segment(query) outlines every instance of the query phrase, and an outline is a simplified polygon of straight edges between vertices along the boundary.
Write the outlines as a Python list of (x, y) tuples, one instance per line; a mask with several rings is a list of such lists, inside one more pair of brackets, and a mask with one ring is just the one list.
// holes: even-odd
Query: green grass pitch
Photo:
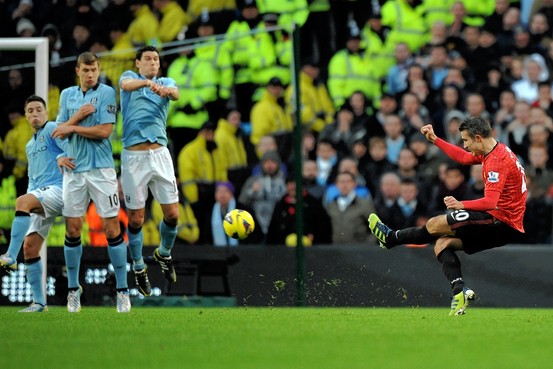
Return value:
[(123, 368), (258, 369), (299, 369), (444, 368), (521, 369), (553, 367), (553, 309), (498, 309), (471, 307), (465, 316), (448, 317), (448, 308), (189, 308), (135, 308), (128, 314), (117, 314), (114, 307), (84, 307), (80, 314), (68, 314), (64, 307), (52, 307), (46, 314), (19, 314), (16, 307), (1, 307), (0, 368), (67, 368), (84, 369)]

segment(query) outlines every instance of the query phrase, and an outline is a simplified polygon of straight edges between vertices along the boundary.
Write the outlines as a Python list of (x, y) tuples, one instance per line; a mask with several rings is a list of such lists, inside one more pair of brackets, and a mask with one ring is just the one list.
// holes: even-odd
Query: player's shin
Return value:
[(437, 238), (431, 235), (427, 229), (425, 225), (421, 227), (412, 227), (404, 229), (399, 230), (390, 234), (387, 241), (393, 244), (414, 244), (421, 245), (429, 243), (434, 242)]
[(30, 284), (33, 297), (33, 302), (41, 305), (46, 307), (46, 300), (42, 283), (43, 266), (40, 257), (36, 258), (25, 260), (26, 274), (27, 280)]
[(121, 234), (113, 239), (108, 239), (108, 252), (112, 266), (113, 264), (116, 280), (116, 288), (119, 290), (128, 288), (127, 279), (127, 272), (126, 268), (127, 264), (127, 254), (126, 247), (125, 243)]
[(462, 277), (461, 264), (459, 259), (455, 252), (452, 249), (446, 248), (437, 256), (438, 261), (442, 264), (442, 267), (444, 274), (450, 283), (453, 291), (453, 295), (455, 295), (462, 291), (464, 286), (464, 282)]
[(129, 245), (128, 243), (132, 261), (133, 259), (133, 270), (138, 271), (143, 270), (145, 266), (142, 253), (143, 249), (143, 234), (142, 227), (135, 228), (129, 225), (127, 234), (128, 234)]

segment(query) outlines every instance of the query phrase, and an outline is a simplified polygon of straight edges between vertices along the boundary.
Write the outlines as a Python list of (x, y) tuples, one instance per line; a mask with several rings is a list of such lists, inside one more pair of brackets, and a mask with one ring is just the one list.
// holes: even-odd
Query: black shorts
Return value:
[(502, 246), (508, 243), (517, 243), (523, 240), (524, 234), (498, 220), (488, 213), (484, 212), (465, 210), (448, 210), (446, 214), (448, 223), (452, 229), (456, 232), (454, 237), (461, 239), (465, 253), (472, 254), (493, 248)]

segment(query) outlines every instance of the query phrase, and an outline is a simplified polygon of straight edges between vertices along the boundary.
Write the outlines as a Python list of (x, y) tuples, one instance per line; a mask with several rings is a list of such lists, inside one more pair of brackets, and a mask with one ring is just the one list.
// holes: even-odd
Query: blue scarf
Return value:
[[(225, 232), (223, 226), (223, 218), (225, 214), (221, 214), (221, 208), (220, 203), (216, 202), (213, 207), (212, 215), (211, 219), (213, 242), (214, 246), (223, 247), (229, 246), (234, 247), (238, 246), (239, 240), (228, 237)], [(227, 211), (233, 210), (236, 206), (236, 202), (234, 198), (232, 198), (229, 203)]]

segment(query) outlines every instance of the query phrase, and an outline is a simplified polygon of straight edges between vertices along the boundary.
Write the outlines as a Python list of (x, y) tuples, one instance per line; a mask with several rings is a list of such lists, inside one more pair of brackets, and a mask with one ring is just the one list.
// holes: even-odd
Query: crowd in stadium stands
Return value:
[[(74, 84), (74, 58), (83, 51), (101, 53), (102, 82), (116, 86), (122, 71), (134, 68), (134, 47), (153, 44), (164, 51), (162, 75), (175, 79), (180, 90), (180, 100), (171, 103), (167, 127), (181, 193), (179, 239), (188, 244), (237, 245), (241, 243), (295, 245), (295, 195), (293, 143), (294, 103), (291, 71), (293, 22), (301, 27), (300, 118), (303, 127), (302, 150), (303, 165), (304, 241), (306, 245), (371, 242), (366, 218), (373, 210), (393, 229), (424, 224), (429, 217), (444, 212), (443, 196), (471, 199), (484, 196), (481, 166), (465, 167), (452, 163), (418, 132), (423, 125), (431, 122), (438, 136), (461, 146), (458, 127), (465, 117), (479, 115), (490, 121), (497, 138), (511, 147), (525, 167), (529, 194), (525, 222), (528, 243), (551, 243), (553, 202), (553, 0), (349, 0), (59, 0), (55, 1), (11, 0), (1, 2), (0, 37), (49, 37), (50, 53), (49, 120), (56, 120), (60, 90)], [(0, 227), (8, 237), (16, 196), (25, 192), (27, 187), (25, 144), (32, 134), (22, 112), (24, 99), (34, 92), (32, 67), (3, 68), (1, 89), (0, 146)], [(220, 212), (237, 207), (251, 211), (257, 223), (256, 233), (244, 241), (231, 241), (221, 233)], [(152, 206), (144, 225), (145, 245), (159, 243), (157, 206)], [(34, 52), (0, 52), (1, 68), (34, 61)], [(91, 246), (106, 245), (98, 231), (97, 217), (92, 206), (87, 214)], [(52, 231), (48, 244), (63, 245), (63, 220)], [(121, 152), (120, 121), (112, 138), (115, 155)]]

